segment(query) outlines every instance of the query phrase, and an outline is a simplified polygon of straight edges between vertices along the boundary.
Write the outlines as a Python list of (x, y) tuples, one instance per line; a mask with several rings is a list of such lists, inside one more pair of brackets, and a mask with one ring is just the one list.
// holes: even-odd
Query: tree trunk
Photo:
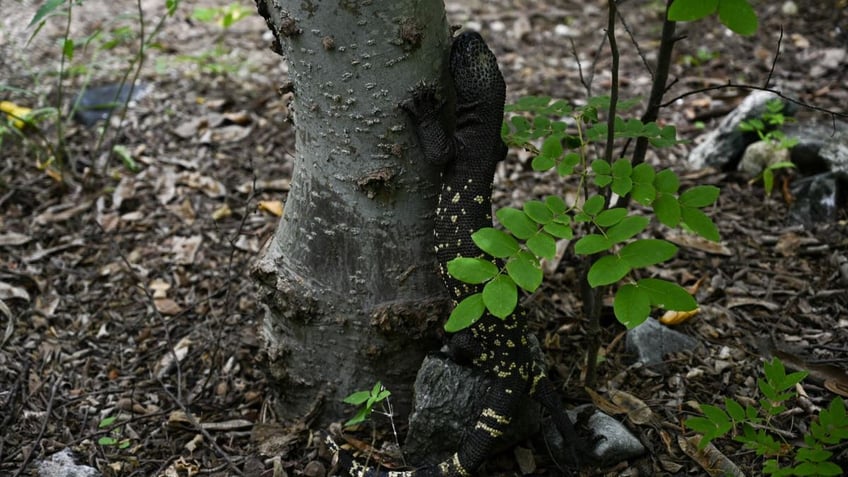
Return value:
[(434, 348), (437, 328), (448, 309), (448, 302), (436, 273), (433, 251), (433, 214), (438, 187), (438, 171), (424, 161), (407, 120), (396, 105), (408, 95), (410, 87), (421, 80), (436, 81), (445, 76), (450, 36), (441, 0), (311, 2), (299, 0), (256, 0), (258, 9), (277, 39), (274, 49), (286, 58), (294, 94), (293, 104), (297, 151), (292, 186), (278, 230), (253, 273), (266, 286), (261, 298), (266, 307), (264, 333), (272, 377), (278, 382), (278, 411), (285, 419), (299, 418), (323, 399), (324, 407), (319, 423), (349, 417), (353, 409), (342, 407), (341, 398), (354, 391), (369, 388), (379, 379), (393, 392), (392, 403), (400, 416), (408, 413), (412, 381), (425, 353)]

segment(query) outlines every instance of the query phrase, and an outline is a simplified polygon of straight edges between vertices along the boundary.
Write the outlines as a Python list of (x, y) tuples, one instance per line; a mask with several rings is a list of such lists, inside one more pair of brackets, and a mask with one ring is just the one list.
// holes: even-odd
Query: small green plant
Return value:
[(767, 459), (763, 462), (763, 474), (778, 476), (832, 476), (843, 475), (841, 467), (829, 460), (833, 454), (827, 447), (841, 444), (848, 441), (848, 418), (843, 400), (839, 397), (834, 398), (827, 409), (822, 409), (817, 420), (811, 422), (808, 433), (803, 436), (804, 446), (796, 448), (781, 438), (782, 434), (770, 431), (774, 428), (773, 420), (786, 410), (786, 402), (797, 397), (794, 387), (808, 375), (805, 371), (787, 374), (781, 361), (775, 357), (771, 362), (764, 363), (764, 378), (758, 379), (758, 386), (762, 395), (757, 406), (750, 405), (744, 406), (732, 398), (725, 398), (725, 407), (704, 404), (700, 406), (703, 417), (688, 418), (684, 423), (689, 428), (702, 434), (699, 447), (703, 448), (713, 440), (731, 433), (734, 439)]
[[(790, 149), (798, 144), (798, 138), (788, 137), (778, 128), (794, 120), (784, 115), (784, 103), (778, 99), (771, 99), (766, 104), (766, 110), (761, 117), (742, 121), (739, 126), (740, 130), (747, 132), (755, 132), (761, 140), (771, 145), (774, 150)], [(778, 161), (766, 165), (757, 179), (762, 179), (766, 197), (770, 196), (773, 190), (775, 171), (795, 167), (791, 161)]]
[[(110, 431), (109, 435), (103, 436), (98, 439), (98, 445), (115, 447), (119, 449), (127, 449), (131, 444), (131, 440), (127, 438), (121, 438), (120, 427), (116, 427)], [(115, 424), (117, 417), (115, 416), (111, 416), (101, 420), (98, 425), (98, 428), (103, 429), (111, 427)]]
[(228, 60), (229, 50), (224, 44), (224, 35), (233, 25), (252, 14), (253, 12), (239, 3), (232, 3), (226, 6), (208, 7), (195, 7), (190, 18), (203, 23), (215, 23), (222, 29), (212, 49), (203, 51), (197, 54), (177, 56), (179, 60), (196, 64), (203, 71), (214, 74), (229, 74), (237, 72), (243, 66), (243, 60)]
[[(556, 195), (526, 202), (522, 209), (503, 207), (495, 213), (504, 230), (483, 228), (473, 234), (472, 239), (479, 248), (504, 264), (502, 268), (488, 260), (477, 258), (458, 258), (448, 262), (448, 273), (466, 283), (485, 284), (481, 292), (468, 296), (455, 307), (445, 326), (447, 331), (457, 331), (472, 325), (487, 310), (494, 316), (505, 319), (517, 306), (518, 287), (532, 294), (540, 285), (543, 277), (540, 260), (554, 258), (557, 239), (573, 239), (573, 225), (583, 225), (590, 231), (574, 242), (574, 253), (586, 256), (602, 254), (592, 265), (587, 276), (589, 285), (594, 288), (615, 284), (634, 272), (666, 261), (676, 255), (677, 247), (666, 240), (636, 237), (647, 229), (651, 219), (635, 210), (613, 204), (612, 197), (628, 197), (642, 207), (651, 207), (658, 222), (670, 227), (681, 226), (710, 240), (719, 240), (718, 229), (702, 210), (716, 201), (720, 190), (712, 186), (697, 186), (680, 192), (678, 176), (669, 169), (658, 171), (646, 162), (634, 166), (626, 157), (610, 161), (589, 158), (591, 146), (607, 139), (608, 123), (598, 120), (598, 112), (610, 109), (610, 97), (590, 98), (586, 106), (574, 108), (563, 101), (544, 97), (525, 97), (505, 109), (513, 115), (503, 124), (502, 135), (507, 145), (524, 148), (535, 154), (531, 164), (536, 172), (554, 171), (561, 176), (577, 175), (579, 179), (577, 196), (586, 198), (569, 203)], [(614, 301), (614, 314), (629, 329), (646, 320), (653, 306), (682, 312), (692, 310), (698, 306), (692, 296), (677, 284), (662, 279), (634, 277), (619, 286)], [(614, 136), (621, 139), (646, 138), (657, 148), (677, 144), (675, 128), (618, 117), (614, 122)], [(619, 112), (634, 107), (639, 100), (620, 102)], [(576, 125), (576, 130), (569, 130), (569, 124)]]
[[(71, 35), (74, 9), (86, 8), (85, 0), (47, 0), (35, 13), (29, 25), (32, 30), (30, 42), (37, 36), (47, 22), (54, 18), (63, 22), (63, 34), (57, 54), (60, 61), (56, 75), (55, 102), (47, 107), (34, 109), (24, 120), (28, 127), (20, 133), (16, 129), (0, 124), (0, 136), (13, 133), (34, 145), (33, 150), (37, 166), (56, 181), (64, 181), (66, 173), (75, 171), (73, 164), (74, 160), (65, 144), (67, 124), (73, 116), (82, 95), (97, 69), (99, 54), (122, 45), (138, 44), (136, 52), (130, 57), (119, 81), (121, 85), (127, 84), (136, 85), (146, 56), (146, 50), (151, 46), (167, 19), (175, 14), (181, 0), (165, 0), (165, 12), (151, 28), (146, 22), (140, 0), (136, 0), (138, 15), (122, 15), (77, 37)], [(74, 80), (81, 90), (76, 101), (72, 103), (67, 115), (63, 114), (65, 101), (68, 97), (67, 88)], [(110, 126), (109, 120), (99, 131), (96, 145), (92, 147), (91, 156), (96, 157), (106, 139)], [(110, 151), (127, 165), (126, 148), (121, 149), (119, 145), (110, 144)], [(44, 127), (38, 123), (52, 121)], [(0, 89), (12, 89), (1, 84)], [(27, 95), (35, 95), (28, 91), (21, 91)], [(131, 101), (131, 95), (127, 94), (126, 101)], [(118, 131), (112, 137), (119, 137)], [(16, 102), (26, 104), (25, 100)]]
[(345, 427), (349, 427), (363, 422), (370, 417), (374, 409), (373, 408), (375, 404), (385, 402), (386, 410), (382, 413), (392, 417), (390, 402), (387, 400), (392, 393), (385, 389), (380, 381), (377, 381), (371, 389), (355, 392), (344, 398), (343, 402), (360, 407), (355, 416), (344, 423)]

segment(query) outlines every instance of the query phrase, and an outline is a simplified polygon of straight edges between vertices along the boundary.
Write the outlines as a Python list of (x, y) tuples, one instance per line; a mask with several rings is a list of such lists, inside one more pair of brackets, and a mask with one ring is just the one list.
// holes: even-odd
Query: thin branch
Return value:
[[(662, 99), (667, 89), (668, 76), (671, 66), (672, 55), (674, 47), (679, 38), (675, 36), (676, 23), (668, 19), (668, 10), (673, 0), (668, 0), (666, 6), (656, 67), (647, 107), (641, 119), (645, 123), (656, 121), (658, 117)], [(632, 162), (634, 166), (644, 161), (649, 143), (646, 137), (639, 137), (636, 141)]]
[(582, 64), (578, 54), (574, 40), (570, 37), (571, 51), (573, 56), (577, 64), (580, 81), (587, 93), (587, 97), (591, 95), (591, 85), (587, 81), (583, 73)]
[(611, 163), (615, 136), (615, 121), (617, 110), (617, 103), (619, 95), (619, 68), (620, 56), (615, 35), (615, 21), (617, 14), (617, 8), (614, 0), (610, 0), (607, 30), (607, 39), (609, 43), (611, 58), (611, 71), (610, 102), (608, 112), (607, 124), (608, 128), (604, 156), (606, 161)]
[(834, 117), (848, 118), (848, 113), (842, 113), (825, 108), (816, 106), (786, 95), (779, 90), (753, 85), (733, 83), (729, 80), (724, 84), (711, 86), (689, 91), (678, 96), (660, 105), (661, 108), (666, 107), (685, 97), (716, 90), (731, 88), (735, 88), (749, 90), (754, 90), (770, 92), (783, 99), (789, 102), (808, 109), (828, 114)]
[(781, 45), (784, 33), (782, 24), (780, 26), (780, 32), (774, 56), (772, 60), (772, 63), (766, 79), (764, 83), (764, 87), (768, 87), (774, 72), (778, 58), (780, 54), (781, 49)]
[(641, 48), (639, 44), (625, 19), (624, 15), (619, 12), (618, 17), (623, 27), (627, 33), (639, 56), (640, 57), (645, 68), (653, 79), (654, 73), (650, 65), (644, 52)]

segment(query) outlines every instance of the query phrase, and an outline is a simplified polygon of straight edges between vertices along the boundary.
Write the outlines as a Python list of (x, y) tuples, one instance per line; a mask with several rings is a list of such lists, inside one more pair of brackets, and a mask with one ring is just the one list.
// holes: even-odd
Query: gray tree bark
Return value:
[(349, 416), (353, 409), (342, 407), (341, 398), (354, 391), (369, 388), (379, 379), (393, 392), (393, 405), (402, 416), (410, 409), (411, 384), (425, 353), (434, 348), (436, 330), (450, 306), (437, 275), (432, 247), (432, 220), (438, 186), (438, 171), (424, 161), (405, 117), (396, 105), (408, 96), (409, 88), (421, 80), (436, 81), (445, 76), (450, 36), (442, 0), (343, 0), (336, 2), (293, 0), (256, 0), (257, 8), (276, 37), (274, 49), (285, 57), (294, 94), (293, 106), (296, 135), (296, 157), (292, 185), (278, 230), (253, 273), (265, 285), (261, 300), (266, 308), (263, 333), (270, 361), (270, 373), (277, 383), (277, 412), (284, 418), (294, 419), (303, 416), (319, 402), (325, 405), (318, 421), (323, 424)]

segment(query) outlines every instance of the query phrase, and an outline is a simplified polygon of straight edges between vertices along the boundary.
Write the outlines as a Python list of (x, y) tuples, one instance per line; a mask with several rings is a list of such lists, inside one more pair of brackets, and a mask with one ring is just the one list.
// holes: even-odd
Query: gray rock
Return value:
[(839, 217), (839, 210), (848, 207), (848, 174), (835, 172), (826, 172), (821, 174), (803, 178), (794, 182), (792, 186), (792, 193), (795, 199), (790, 209), (790, 216), (792, 220), (810, 226), (823, 222), (831, 221)]
[[(762, 91), (754, 91), (733, 111), (720, 121), (717, 127), (704, 135), (698, 140), (698, 144), (689, 154), (688, 161), (693, 168), (711, 167), (722, 170), (733, 170), (737, 165), (747, 145), (759, 139), (755, 133), (746, 133), (739, 130), (739, 125), (743, 121), (762, 116), (766, 109), (766, 102), (779, 97), (771, 93)], [(786, 104), (784, 111), (784, 115), (790, 115), (795, 111)]]
[(671, 329), (661, 324), (656, 320), (650, 318), (642, 324), (628, 331), (626, 337), (626, 349), (637, 356), (637, 361), (660, 371), (666, 354), (692, 350), (699, 342), (689, 336)]
[(787, 138), (794, 138), (799, 141), (791, 150), (790, 159), (796, 166), (798, 174), (802, 176), (814, 175), (830, 170), (830, 166), (820, 154), (821, 149), (834, 133), (833, 124), (824, 124), (816, 122), (795, 122), (785, 125), (782, 130)]
[[(622, 424), (612, 417), (587, 404), (578, 407), (568, 412), (570, 418), (575, 422), (582, 422), (592, 436), (586, 436), (591, 447), (580, 457), (599, 467), (609, 468), (625, 460), (640, 456), (645, 453), (645, 449), (641, 442)], [(542, 430), (546, 445), (550, 450), (552, 455), (560, 465), (567, 466), (569, 458), (565, 440), (559, 433), (551, 420), (546, 418)]]
[[(434, 464), (442, 461), (458, 450), (466, 430), (474, 426), (482, 409), (483, 398), (494, 381), (477, 370), (457, 364), (445, 355), (438, 353), (426, 357), (418, 373), (414, 386), (413, 409), (409, 419), (409, 428), (403, 451), (412, 464)], [(541, 425), (541, 407), (529, 397), (524, 397), (517, 407), (517, 412), (501, 448), (505, 449), (537, 433)]]
[(37, 469), (38, 473), (38, 477), (101, 477), (101, 472), (92, 467), (76, 464), (73, 452), (67, 448), (53, 454), (38, 463)]
[(840, 174), (848, 174), (848, 129), (843, 128), (828, 138), (822, 146), (819, 152), (820, 157), (829, 164), (831, 171)]

